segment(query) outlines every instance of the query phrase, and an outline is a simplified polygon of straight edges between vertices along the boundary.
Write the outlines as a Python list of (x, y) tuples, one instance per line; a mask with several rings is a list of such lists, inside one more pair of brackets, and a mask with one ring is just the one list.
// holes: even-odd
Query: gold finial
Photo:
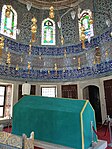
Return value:
[(52, 20), (54, 17), (54, 7), (52, 5), (50, 8), (49, 16)]
[(92, 24), (93, 24), (93, 20), (94, 19), (90, 18), (89, 23)]
[(10, 16), (11, 10), (11, 6), (9, 5), (8, 4), (5, 12), (5, 15), (8, 19)]
[(48, 75), (50, 75), (50, 70), (48, 70)]
[(0, 37), (0, 64), (2, 61), (2, 50), (4, 47), (4, 37), (2, 37), (4, 36)]
[(64, 42), (64, 38), (65, 37), (61, 36), (61, 43), (63, 46)]
[(96, 60), (94, 58), (93, 64), (95, 65), (96, 64)]
[(16, 70), (19, 70), (19, 67), (17, 63), (16, 68)]
[(33, 24), (31, 26), (32, 37), (31, 42), (35, 42), (36, 38), (37, 26), (36, 22), (37, 22), (36, 18), (34, 16), (31, 21), (32, 21)]
[(31, 54), (32, 42), (30, 42), (29, 45), (29, 49), (28, 54), (31, 55)]
[(6, 62), (10, 67), (11, 59), (11, 55), (9, 51), (7, 54), (7, 62)]
[(56, 62), (54, 65), (55, 74), (57, 77), (57, 73), (58, 69)]
[(81, 38), (80, 36), (82, 44), (82, 48), (85, 49), (85, 44), (84, 42), (86, 38), (85, 32), (84, 34), (85, 29), (82, 25), (81, 28)]
[(31, 62), (28, 62), (28, 70), (30, 70), (31, 66)]
[(95, 59), (98, 64), (100, 64), (101, 58), (101, 52), (99, 47), (96, 47), (95, 52)]
[(55, 62), (54, 66), (54, 70), (57, 71), (58, 67), (57, 69), (57, 64)]
[(78, 57), (78, 70), (81, 69), (81, 68), (80, 64), (81, 65), (80, 57)]
[(105, 56), (108, 57), (108, 50), (105, 51)]
[(65, 68), (63, 68), (63, 74), (65, 72)]
[(65, 59), (67, 57), (67, 53), (65, 48), (64, 50), (64, 55)]
[(2, 37), (4, 36), (0, 37), (0, 49), (3, 49), (4, 47), (4, 37)]

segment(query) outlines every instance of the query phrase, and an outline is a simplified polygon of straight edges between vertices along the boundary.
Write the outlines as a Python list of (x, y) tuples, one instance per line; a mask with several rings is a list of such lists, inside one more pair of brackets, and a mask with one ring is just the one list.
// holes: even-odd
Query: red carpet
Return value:
[(33, 148), (36, 149), (41, 149), (43, 148), (35, 147)]
[(35, 147), (33, 148), (36, 149), (41, 149), (43, 148)]
[[(109, 132), (107, 126), (102, 126), (104, 127), (98, 126), (97, 127), (98, 132), (97, 130), (98, 139), (102, 140), (106, 140), (108, 143), (109, 144), (110, 143), (110, 139)], [(11, 126), (9, 129), (7, 128), (4, 129), (4, 131), (9, 132), (11, 132)], [(33, 148), (36, 149), (41, 149), (43, 148), (35, 147)], [(105, 149), (112, 149), (112, 147), (108, 147)]]
[[(110, 138), (109, 131), (107, 126), (102, 126), (104, 127), (97, 126), (98, 134), (98, 139), (102, 140), (106, 140), (109, 145), (110, 142)], [(105, 149), (112, 149), (112, 147), (108, 147)]]

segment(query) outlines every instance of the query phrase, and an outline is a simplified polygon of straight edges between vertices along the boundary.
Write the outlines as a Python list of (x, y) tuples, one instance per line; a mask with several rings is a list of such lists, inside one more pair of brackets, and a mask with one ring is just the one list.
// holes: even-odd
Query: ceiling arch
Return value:
[(27, 4), (27, 2), (31, 2), (33, 7), (39, 8), (42, 9), (50, 9), (48, 8), (52, 5), (54, 8), (55, 9), (62, 9), (70, 7), (74, 7), (78, 5), (79, 3), (83, 1), (84, 0), (17, 0), (22, 3)]

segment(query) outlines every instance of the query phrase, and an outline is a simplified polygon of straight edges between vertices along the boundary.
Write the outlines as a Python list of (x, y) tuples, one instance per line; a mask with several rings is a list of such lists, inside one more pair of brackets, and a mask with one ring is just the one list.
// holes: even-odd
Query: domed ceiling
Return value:
[[(77, 15), (78, 9), (77, 5), (81, 2), (80, 7), (84, 9), (88, 9), (93, 10), (93, 1), (87, 0), (83, 1), (83, 0), (77, 1), (79, 0), (18, 0), (12, 1), (13, 8), (17, 11), (19, 23), (18, 22), (18, 27), (20, 30), (20, 34), (17, 35), (17, 41), (10, 38), (4, 37), (4, 47), (2, 51), (2, 59), (0, 59), (0, 78), (7, 79), (18, 80), (22, 80), (27, 79), (33, 81), (37, 80), (40, 81), (58, 81), (83, 80), (90, 78), (94, 78), (102, 76), (106, 76), (112, 73), (112, 36), (110, 36), (112, 33), (112, 26), (108, 27), (105, 22), (105, 18), (109, 16), (98, 13), (94, 15), (94, 35), (89, 42), (85, 39), (85, 49), (82, 48), (81, 41), (79, 41), (78, 19)], [(55, 13), (56, 31), (56, 46), (41, 46), (41, 24), (43, 19), (49, 16), (49, 10), (41, 9), (46, 7), (48, 9), (52, 5), (56, 8), (60, 9), (59, 11), (55, 9)], [(30, 50), (29, 42), (31, 38), (31, 19), (34, 15), (37, 19), (37, 41), (32, 46)], [(109, 3), (109, 7), (106, 7), (106, 1), (104, 6), (104, 0), (100, 5), (96, 0), (94, 4), (96, 9), (98, 12), (102, 9), (104, 10), (104, 14), (106, 14), (104, 8), (108, 8), (108, 10), (112, 15), (112, 2)], [(61, 44), (60, 35), (60, 31), (57, 25), (58, 15), (61, 17), (65, 14), (62, 20), (62, 31), (64, 38), (64, 45)], [(38, 9), (32, 8), (29, 12), (26, 8), (27, 2), (32, 2), (32, 7), (40, 8)], [(70, 11), (67, 11), (72, 9), (69, 7), (73, 7), (74, 11), (76, 11), (76, 16), (74, 20), (72, 19)], [(99, 47), (99, 53), (97, 53), (96, 47)], [(2, 0), (3, 3), (8, 0)], [(62, 9), (67, 7), (69, 9)]]
[[(73, 6), (78, 5), (79, 1), (77, 0), (18, 0), (18, 1), (23, 3), (26, 4), (30, 2), (32, 3), (33, 7), (40, 8), (47, 8), (48, 9), (51, 5), (54, 6), (55, 9), (61, 9), (69, 7), (75, 7)], [(80, 0), (80, 2), (82, 1), (84, 0)]]

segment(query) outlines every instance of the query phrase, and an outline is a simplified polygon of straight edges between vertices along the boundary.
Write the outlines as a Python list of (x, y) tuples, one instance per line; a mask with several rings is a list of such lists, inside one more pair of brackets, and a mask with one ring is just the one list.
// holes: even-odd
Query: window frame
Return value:
[[(41, 29), (42, 27), (41, 32), (41, 36), (42, 34), (41, 39), (41, 45), (56, 45), (56, 35), (55, 37), (56, 32), (56, 28), (55, 25), (56, 27), (54, 20), (50, 19), (51, 18), (47, 18), (42, 21)], [(51, 21), (53, 25), (53, 43), (44, 43), (44, 30), (45, 32), (44, 27), (44, 23), (47, 21)]]
[[(54, 88), (55, 90), (55, 96), (53, 98), (57, 97), (57, 86), (41, 86), (41, 97), (42, 95), (42, 89), (45, 88)], [(45, 97), (49, 97), (51, 96), (42, 96)], [(51, 98), (52, 98), (53, 97), (51, 97)]]
[[(10, 37), (11, 39), (16, 39), (16, 30), (17, 30), (17, 13), (11, 5), (3, 5), (3, 7), (2, 7), (2, 12), (1, 12), (1, 29), (0, 32), (2, 34), (8, 37)], [(6, 32), (4, 32), (5, 21), (4, 20), (5, 20), (5, 12), (7, 8), (7, 6), (10, 6), (11, 7), (11, 11), (14, 14), (14, 18), (13, 18), (14, 20), (13, 21), (14, 21), (14, 27), (13, 27), (13, 35), (10, 35), (11, 33), (10, 34)], [(10, 28), (9, 30), (11, 30)], [(12, 20), (11, 20), (12, 21)], [(12, 23), (12, 22), (11, 22)]]
[(0, 87), (5, 87), (4, 94), (4, 101), (3, 105), (0, 105), (0, 107), (3, 107), (3, 114), (4, 115), (0, 116), (0, 118), (4, 118), (5, 111), (5, 107), (6, 97), (6, 86), (4, 85), (0, 85)]

